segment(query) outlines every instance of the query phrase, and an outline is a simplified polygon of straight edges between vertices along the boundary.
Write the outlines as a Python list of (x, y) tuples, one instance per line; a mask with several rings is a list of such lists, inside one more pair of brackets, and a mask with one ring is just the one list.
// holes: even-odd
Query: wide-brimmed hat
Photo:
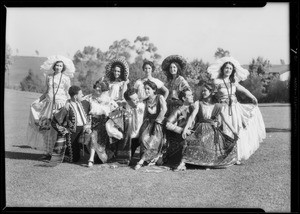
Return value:
[(171, 63), (175, 62), (179, 64), (181, 68), (182, 72), (183, 73), (184, 73), (187, 67), (187, 62), (182, 56), (178, 55), (171, 55), (167, 57), (163, 60), (161, 67), (164, 72), (166, 76), (169, 71), (169, 67)]
[(128, 79), (129, 73), (129, 66), (125, 59), (125, 57), (119, 57), (121, 58), (117, 58), (112, 60), (105, 66), (106, 72), (106, 76), (109, 80), (112, 74), (113, 76), (112, 72), (112, 68), (116, 65), (120, 65), (122, 67), (121, 72), (124, 72), (124, 75), (121, 74), (121, 78), (123, 75), (125, 79), (122, 80), (125, 81)]
[(71, 78), (74, 76), (75, 71), (75, 67), (72, 60), (63, 56), (59, 55), (56, 55), (48, 57), (46, 61), (42, 64), (40, 68), (46, 75), (51, 74), (54, 72), (53, 69), (54, 64), (58, 61), (62, 61), (64, 63), (65, 69), (63, 72), (63, 73)]
[(246, 80), (249, 74), (249, 72), (248, 70), (243, 68), (237, 60), (232, 57), (222, 57), (208, 67), (207, 71), (210, 75), (211, 73), (211, 78), (214, 79), (218, 78), (221, 71), (221, 67), (227, 62), (231, 62), (234, 66), (236, 70), (235, 77), (235, 79), (237, 82)]

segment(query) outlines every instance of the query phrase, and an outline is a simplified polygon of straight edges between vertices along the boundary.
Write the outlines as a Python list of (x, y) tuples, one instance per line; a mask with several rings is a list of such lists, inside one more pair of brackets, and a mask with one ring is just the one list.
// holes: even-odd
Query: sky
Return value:
[(265, 7), (259, 8), (167, 8), (40, 8), (7, 8), (6, 42), (10, 45), (15, 56), (18, 48), (19, 56), (36, 56), (36, 49), (40, 56), (49, 56), (59, 54), (72, 58), (78, 49), (82, 51), (85, 46), (93, 46), (107, 52), (110, 45), (117, 40), (127, 39), (133, 44), (136, 36), (148, 36), (153, 44), (158, 48), (157, 53), (162, 56), (162, 60), (169, 55), (178, 54), (190, 61), (194, 59), (201, 59), (207, 62), (214, 62), (214, 54), (219, 47), (229, 51), (241, 64), (249, 64), (252, 59), (260, 56), (271, 61), (271, 64), (280, 64), (280, 58), (289, 64), (289, 2), (284, 3), (268, 3)]

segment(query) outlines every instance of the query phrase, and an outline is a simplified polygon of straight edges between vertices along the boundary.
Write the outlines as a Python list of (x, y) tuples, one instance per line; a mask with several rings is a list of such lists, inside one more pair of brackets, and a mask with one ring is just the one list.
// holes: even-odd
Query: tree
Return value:
[(36, 55), (39, 56), (39, 51), (37, 50), (35, 50)]
[(257, 57), (257, 59), (254, 59), (254, 57), (249, 65), (249, 71), (251, 75), (257, 76), (264, 76), (270, 69), (271, 65), (269, 60), (262, 59), (264, 58), (262, 57)]
[(6, 44), (5, 57), (5, 71), (7, 74), (8, 79), (8, 83), (7, 83), (9, 87), (9, 75), (10, 67), (13, 63), (12, 54), (12, 50), (10, 46), (8, 45), (10, 44)]
[(214, 55), (214, 56), (216, 59), (221, 58), (226, 56), (230, 56), (230, 52), (227, 50), (225, 50), (221, 48), (217, 48), (217, 50)]
[(23, 91), (27, 91), (39, 93), (43, 93), (45, 89), (45, 87), (42, 80), (40, 79), (38, 75), (34, 75), (31, 68), (28, 71), (28, 75), (20, 82), (21, 90)]

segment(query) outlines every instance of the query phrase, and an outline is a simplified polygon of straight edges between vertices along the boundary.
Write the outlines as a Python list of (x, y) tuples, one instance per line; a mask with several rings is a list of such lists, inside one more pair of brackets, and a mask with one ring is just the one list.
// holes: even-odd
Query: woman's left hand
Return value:
[(258, 102), (255, 96), (254, 98), (253, 96), (252, 101), (256, 106), (258, 103)]

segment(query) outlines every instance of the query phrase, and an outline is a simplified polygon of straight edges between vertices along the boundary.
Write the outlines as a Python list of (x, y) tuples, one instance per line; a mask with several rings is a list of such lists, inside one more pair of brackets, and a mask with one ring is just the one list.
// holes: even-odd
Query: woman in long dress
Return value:
[(106, 77), (109, 83), (109, 96), (119, 104), (125, 103), (124, 94), (127, 89), (127, 85), (129, 82), (128, 75), (129, 77), (129, 68), (128, 64), (125, 59), (125, 58), (121, 57), (120, 58), (114, 59), (109, 62), (106, 66)]
[(94, 157), (96, 152), (102, 163), (106, 163), (113, 155), (109, 149), (109, 138), (106, 129), (105, 125), (108, 119), (108, 114), (119, 106), (109, 95), (109, 87), (107, 82), (100, 79), (94, 85), (94, 93), (88, 97), (84, 98), (90, 102), (91, 109), (89, 113), (92, 119), (91, 128), (92, 131), (91, 136), (89, 143), (90, 151), (90, 156), (88, 162), (88, 167), (92, 167), (94, 163)]
[(166, 100), (169, 94), (169, 91), (161, 80), (158, 79), (153, 77), (152, 74), (155, 70), (155, 66), (154, 66), (153, 62), (149, 61), (145, 61), (143, 64), (142, 68), (146, 75), (145, 77), (137, 80), (134, 85), (134, 89), (138, 90), (137, 91), (138, 96), (141, 101), (145, 100), (147, 97), (143, 83), (148, 80), (152, 81), (153, 82), (157, 85), (157, 88), (162, 90), (164, 93), (164, 97)]
[(57, 133), (51, 126), (51, 119), (54, 113), (58, 112), (60, 108), (64, 106), (69, 97), (68, 91), (70, 86), (70, 77), (73, 77), (75, 70), (74, 64), (71, 60), (67, 58), (62, 56), (56, 55), (48, 58), (43, 64), (40, 69), (46, 73), (46, 92), (38, 99), (33, 102), (30, 107), (29, 124), (27, 130), (27, 134), (26, 139), (29, 146), (35, 149), (43, 151), (45, 154), (45, 159), (50, 158), (56, 139)]
[(164, 136), (162, 123), (164, 119), (165, 114), (167, 110), (166, 102), (162, 95), (157, 95), (157, 88), (156, 84), (148, 80), (148, 81), (144, 82), (145, 90), (148, 97), (145, 101), (145, 108), (144, 121), (140, 129), (140, 135), (139, 139), (140, 145), (140, 159), (136, 166), (135, 165), (135, 170), (138, 170), (146, 161), (151, 165), (155, 164), (162, 155), (162, 150), (165, 143), (165, 138)]
[[(239, 139), (237, 142), (237, 156), (238, 160), (237, 164), (240, 164), (242, 160), (247, 160), (259, 147), (260, 142), (266, 137), (265, 126), (262, 116), (257, 104), (258, 104), (257, 100), (254, 95), (249, 92), (246, 88), (239, 84), (239, 81), (246, 80), (249, 73), (249, 71), (241, 67), (238, 61), (231, 57), (223, 57), (208, 67), (208, 72), (214, 80), (216, 87), (218, 101), (223, 104), (224, 108), (222, 110), (224, 116), (231, 124), (238, 133)], [(243, 104), (239, 103), (235, 95), (236, 91), (241, 92), (252, 100), (254, 104)], [(222, 127), (225, 134), (232, 136), (230, 130), (225, 126)]]
[(169, 90), (169, 92), (167, 100), (167, 111), (166, 116), (168, 116), (176, 109), (180, 106), (182, 105), (182, 101), (179, 100), (178, 96), (179, 92), (185, 89), (187, 89), (191, 90), (190, 86), (186, 80), (183, 76), (184, 73), (187, 67), (187, 63), (185, 59), (182, 57), (178, 55), (171, 55), (164, 59), (162, 63), (162, 69), (167, 77), (167, 83), (166, 85)]
[[(188, 121), (183, 131), (182, 136), (186, 141), (186, 147), (183, 153), (182, 163), (177, 168), (177, 170), (185, 170), (185, 163), (201, 166), (207, 168), (224, 168), (236, 163), (237, 159), (236, 154), (236, 141), (238, 137), (236, 130), (232, 126), (224, 117), (222, 110), (222, 105), (213, 101), (213, 94), (214, 88), (213, 83), (205, 82), (202, 86), (202, 99), (195, 102), (195, 108)], [(226, 135), (219, 130), (220, 121), (223, 121), (224, 123), (232, 133), (234, 139)], [(196, 122), (192, 132), (191, 128), (194, 122)]]

